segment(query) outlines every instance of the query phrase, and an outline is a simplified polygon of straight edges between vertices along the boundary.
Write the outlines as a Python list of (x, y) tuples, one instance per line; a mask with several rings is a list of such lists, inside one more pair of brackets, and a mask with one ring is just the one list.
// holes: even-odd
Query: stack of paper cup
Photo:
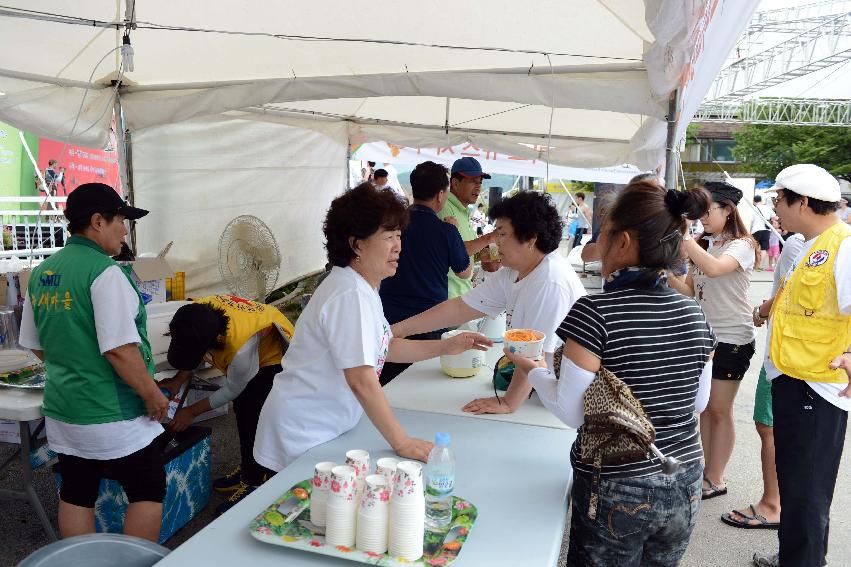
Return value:
[(356, 488), (356, 478), (355, 471), (351, 466), (342, 465), (333, 467), (331, 473), (331, 480), (326, 509), (326, 542), (330, 545), (351, 547), (355, 545), (357, 505), (355, 496)]
[(423, 555), (423, 548), (425, 513), (425, 503), (423, 485), (422, 465), (412, 461), (401, 461), (397, 466), (393, 479), (393, 491), (391, 496), (390, 513), (389, 544), (389, 555), (396, 557), (401, 557), (408, 561), (415, 561)]
[(365, 484), (358, 513), (356, 543), (356, 547), (362, 551), (382, 554), (387, 551), (389, 512), (390, 488), (385, 478), (380, 474), (366, 476)]
[(312, 488), (310, 502), (310, 515), (312, 523), (317, 526), (326, 526), (326, 507), (331, 484), (331, 475), (332, 469), (338, 465), (333, 462), (321, 462), (315, 465), (315, 473), (311, 482)]
[(399, 461), (397, 459), (389, 457), (381, 458), (376, 461), (376, 469), (375, 473), (384, 476), (387, 482), (388, 488), (392, 490), (393, 478)]
[(368, 452), (364, 450), (357, 449), (346, 452), (346, 465), (350, 466), (355, 470), (357, 489), (356, 496), (358, 504), (363, 490), (365, 478), (369, 474), (370, 464), (370, 457)]

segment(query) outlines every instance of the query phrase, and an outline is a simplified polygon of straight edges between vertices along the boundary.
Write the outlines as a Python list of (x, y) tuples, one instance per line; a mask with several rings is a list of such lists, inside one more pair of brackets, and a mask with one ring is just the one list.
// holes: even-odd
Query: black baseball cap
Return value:
[(208, 305), (197, 303), (192, 303), (181, 307), (176, 311), (169, 325), (171, 340), (167, 356), (168, 363), (177, 370), (193, 370), (200, 364), (206, 352), (215, 344), (221, 328), (221, 317)]
[(119, 214), (130, 220), (135, 220), (144, 217), (149, 211), (128, 205), (111, 186), (100, 183), (86, 183), (73, 190), (68, 196), (64, 215), (71, 221), (86, 221), (95, 213)]

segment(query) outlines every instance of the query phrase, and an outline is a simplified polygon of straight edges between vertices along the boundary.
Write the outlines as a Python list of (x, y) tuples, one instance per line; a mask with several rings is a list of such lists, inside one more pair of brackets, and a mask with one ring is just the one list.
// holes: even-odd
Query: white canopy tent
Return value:
[[(226, 0), (204, 4), (154, 0), (41, 0), (36, 7), (25, 0), (7, 0), (0, 10), (0, 119), (36, 134), (96, 147), (106, 143), (113, 108), (118, 104), (130, 134), (130, 186), (135, 203), (153, 212), (137, 226), (139, 250), (150, 253), (175, 240), (169, 260), (186, 274), (193, 292), (219, 286), (214, 242), (226, 223), (237, 214), (254, 213), (270, 224), (283, 250), (282, 279), (288, 279), (323, 266), (321, 220), (329, 201), (345, 187), (349, 144), (382, 141), (409, 146), (437, 147), (466, 144), (570, 167), (603, 167), (630, 162), (643, 170), (662, 166), (667, 148), (673, 147), (759, 0), (543, 0), (527, 7), (501, 0), (409, 4), (378, 0), (359, 10), (340, 0), (289, 5), (266, 1)], [(134, 52), (132, 70), (120, 47), (125, 32)]]

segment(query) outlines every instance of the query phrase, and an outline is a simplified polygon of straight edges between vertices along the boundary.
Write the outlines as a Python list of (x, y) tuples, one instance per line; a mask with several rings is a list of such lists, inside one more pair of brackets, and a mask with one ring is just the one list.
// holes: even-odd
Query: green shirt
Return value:
[[(444, 219), (449, 216), (456, 218), (461, 237), (465, 242), (475, 240), (477, 235), (470, 223), (470, 213), (468, 207), (462, 204), (456, 196), (450, 192), (448, 199), (443, 208), (439, 214), (439, 218)], [(472, 289), (472, 274), (466, 278), (459, 278), (451, 269), (448, 273), (448, 298), (450, 299), (463, 295)], [(474, 260), (471, 255), (469, 264), (472, 264)]]
[[(48, 378), (44, 392), (43, 414), (65, 423), (82, 425), (108, 423), (133, 419), (145, 414), (145, 403), (124, 381), (100, 352), (91, 293), (92, 283), (107, 269), (118, 264), (92, 240), (72, 235), (63, 249), (50, 257), (33, 270), (28, 287), (28, 292), (33, 311), (33, 318), (43, 352)], [(127, 272), (122, 270), (139, 297), (138, 311), (134, 321), (141, 341), (139, 345), (140, 353), (152, 377), (154, 367), (146, 332), (146, 311), (141, 297)]]

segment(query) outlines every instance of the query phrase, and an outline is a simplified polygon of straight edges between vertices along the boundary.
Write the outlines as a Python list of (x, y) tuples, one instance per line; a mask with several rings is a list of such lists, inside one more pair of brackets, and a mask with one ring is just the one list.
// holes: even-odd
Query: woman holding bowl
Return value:
[[(580, 297), (558, 329), (558, 335), (566, 342), (558, 380), (542, 363), (508, 353), (518, 369), (523, 367), (545, 406), (570, 427), (580, 427), (570, 455), (574, 474), (571, 500), (573, 505), (567, 561), (569, 565), (676, 566), (685, 551), (701, 506), (702, 454), (695, 413), (704, 410), (708, 399), (715, 338), (698, 303), (666, 286), (666, 271), (678, 259), (686, 227), (685, 218), (696, 219), (708, 208), (707, 195), (701, 191), (675, 192), (645, 180), (629, 184), (618, 197), (605, 220), (598, 241), (602, 256), (602, 273), (606, 280), (603, 293)], [(665, 474), (659, 461), (645, 459), (597, 468), (584, 462), (581, 452), (584, 416), (583, 398), (586, 390), (602, 366), (622, 380), (644, 407), (656, 431), (656, 445), (663, 453), (682, 462), (677, 472)], [(600, 496), (595, 518), (591, 518), (591, 498), (595, 492)]]
[(279, 471), (312, 447), (330, 440), (355, 427), (364, 412), (400, 457), (425, 461), (432, 446), (430, 442), (408, 436), (396, 418), (380, 386), (378, 377), (386, 360), (397, 362), (413, 362), (446, 354), (457, 354), (473, 348), (484, 350), (493, 343), (480, 334), (466, 333), (447, 340), (411, 341), (394, 337), (385, 318), (377, 290), (381, 280), (395, 273), (401, 248), (400, 232), (408, 222), (408, 210), (389, 192), (377, 190), (369, 184), (363, 184), (333, 200), (323, 225), (329, 262), (333, 265), (331, 272), (318, 288), (297, 322), (292, 342), (261, 412), (254, 447), (254, 458), (271, 471)]
[[(575, 272), (557, 250), (563, 231), (563, 221), (547, 195), (534, 192), (521, 192), (512, 197), (501, 200), (490, 208), (489, 215), (495, 223), (495, 233), (503, 267), (486, 277), (485, 281), (466, 294), (446, 301), (420, 314), (395, 324), (393, 330), (395, 336), (408, 336), (448, 327), (453, 327), (484, 316), (495, 317), (505, 311), (507, 329), (534, 329), (545, 334), (543, 349), (546, 358), (551, 365), (553, 353), (562, 342), (555, 332), (560, 322), (577, 299), (586, 293)], [(531, 388), (522, 369), (515, 369), (511, 383), (504, 397), (496, 396), (472, 400), (463, 407), (464, 411), (476, 414), (513, 412), (528, 398)]]

